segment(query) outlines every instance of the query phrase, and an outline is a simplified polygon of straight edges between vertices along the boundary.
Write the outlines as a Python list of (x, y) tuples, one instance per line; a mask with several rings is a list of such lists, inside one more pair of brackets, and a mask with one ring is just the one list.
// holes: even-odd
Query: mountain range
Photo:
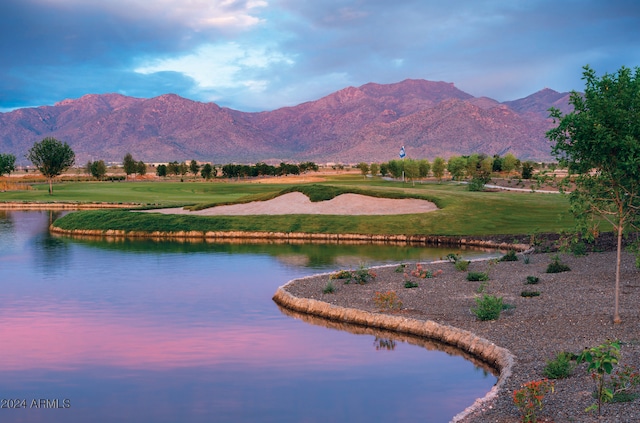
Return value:
[(269, 111), (249, 113), (191, 100), (172, 94), (147, 99), (135, 98), (117, 94), (86, 95), (78, 99), (64, 100), (54, 105), (20, 109), (0, 114), (0, 153), (10, 153), (26, 164), (25, 155), (33, 143), (50, 136), (68, 143), (76, 153), (77, 165), (93, 159), (119, 163), (128, 151), (137, 160), (148, 162), (180, 161), (193, 159), (218, 163), (239, 163), (303, 161), (350, 163), (384, 161), (397, 158), (400, 147), (405, 146), (407, 157), (429, 159), (479, 153), (503, 155), (509, 151), (522, 160), (551, 160), (551, 147), (544, 133), (553, 126), (548, 110), (551, 106), (570, 112), (569, 93), (560, 93), (547, 88), (522, 99), (502, 103), (486, 97), (475, 97), (458, 89), (451, 83), (411, 79), (391, 84), (369, 83), (359, 87), (348, 87), (317, 100)]

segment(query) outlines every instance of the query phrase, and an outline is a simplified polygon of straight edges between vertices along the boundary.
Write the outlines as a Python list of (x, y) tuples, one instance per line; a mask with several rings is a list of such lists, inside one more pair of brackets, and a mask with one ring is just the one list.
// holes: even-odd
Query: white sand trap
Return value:
[(244, 204), (240, 204), (219, 206), (197, 211), (191, 211), (180, 208), (174, 208), (147, 210), (150, 212), (168, 214), (186, 214), (211, 216), (216, 215), (276, 215), (299, 214), (350, 215), (389, 215), (423, 213), (437, 210), (437, 206), (433, 203), (425, 200), (415, 199), (398, 199), (378, 198), (356, 194), (344, 194), (337, 196), (330, 200), (318, 202), (311, 202), (307, 196), (299, 192), (292, 192), (267, 201), (258, 201)]

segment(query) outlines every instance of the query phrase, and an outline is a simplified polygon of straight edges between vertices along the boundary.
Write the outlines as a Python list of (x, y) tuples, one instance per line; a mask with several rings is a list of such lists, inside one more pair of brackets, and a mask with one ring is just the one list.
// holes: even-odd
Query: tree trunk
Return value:
[(619, 313), (619, 303), (620, 281), (621, 254), (622, 249), (622, 245), (623, 227), (622, 222), (618, 222), (617, 247), (616, 269), (615, 286), (615, 302), (613, 322), (615, 324), (621, 324), (621, 319)]
[(52, 178), (49, 178), (49, 195), (52, 195)]

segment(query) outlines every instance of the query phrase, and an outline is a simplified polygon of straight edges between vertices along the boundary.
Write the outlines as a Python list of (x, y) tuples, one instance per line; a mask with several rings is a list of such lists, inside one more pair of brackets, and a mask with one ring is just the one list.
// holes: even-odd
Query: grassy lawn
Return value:
[(572, 229), (573, 220), (568, 210), (568, 202), (565, 196), (548, 194), (497, 192), (468, 192), (465, 186), (449, 183), (413, 184), (375, 179), (365, 179), (356, 175), (338, 175), (323, 183), (311, 185), (263, 184), (236, 182), (203, 183), (199, 182), (112, 182), (94, 183), (90, 182), (57, 184), (54, 188), (54, 196), (48, 196), (45, 185), (36, 185), (32, 190), (0, 193), (0, 201), (39, 201), (135, 203), (146, 206), (153, 205), (171, 206), (192, 205), (200, 209), (202, 205), (225, 204), (271, 198), (289, 190), (299, 190), (316, 200), (326, 199), (343, 191), (400, 198), (408, 196), (433, 200), (441, 209), (432, 213), (383, 216), (329, 216), (307, 215), (269, 216), (221, 216), (216, 217), (131, 213), (121, 210), (100, 210), (75, 212), (57, 221), (58, 226), (68, 229), (106, 229), (179, 231), (177, 230), (226, 231), (232, 230), (325, 233), (456, 235), (524, 234), (536, 232), (555, 232)]

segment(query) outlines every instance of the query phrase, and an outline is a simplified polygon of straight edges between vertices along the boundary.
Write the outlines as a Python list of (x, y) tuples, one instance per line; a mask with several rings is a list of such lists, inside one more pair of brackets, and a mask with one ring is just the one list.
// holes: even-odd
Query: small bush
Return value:
[(559, 352), (554, 359), (547, 361), (543, 373), (548, 379), (561, 379), (569, 377), (576, 365), (574, 360), (576, 355), (566, 352)]
[(397, 273), (404, 273), (406, 268), (406, 264), (402, 263), (397, 266), (394, 271)]
[(391, 310), (398, 310), (402, 308), (402, 302), (394, 291), (388, 291), (386, 292), (376, 292), (374, 295), (374, 302), (376, 306), (380, 311)]
[(412, 281), (408, 280), (407, 279), (404, 283), (404, 287), (407, 288), (415, 288), (419, 286), (417, 282)]
[(468, 267), (469, 267), (470, 261), (464, 260), (459, 260), (455, 262), (455, 269), (459, 271), (467, 271)]
[(523, 260), (524, 264), (530, 264), (530, 255), (528, 254), (524, 254), (523, 256)]
[(527, 276), (526, 280), (526, 284), (535, 284), (539, 283), (539, 278), (535, 276)]
[(521, 296), (527, 298), (540, 296), (540, 292), (538, 291), (530, 291), (526, 290), (521, 292)]
[(501, 259), (500, 257), (500, 261), (518, 261), (518, 258), (516, 254), (515, 250), (509, 250)]
[(560, 262), (560, 258), (558, 256), (554, 256), (553, 260), (548, 266), (546, 272), (549, 273), (559, 273), (571, 270), (569, 266), (565, 264)]
[(331, 280), (330, 281), (329, 280), (325, 286), (324, 286), (322, 291), (324, 294), (335, 293), (336, 289), (336, 288)]
[(575, 242), (571, 247), (571, 252), (576, 256), (583, 256), (587, 255), (587, 247), (585, 243), (583, 242)]
[(476, 303), (476, 307), (473, 307), (471, 310), (476, 317), (481, 321), (496, 320), (499, 318), (500, 314), (503, 309), (503, 297), (498, 297), (491, 295), (485, 294), (481, 297), (478, 297), (475, 299)]
[(467, 276), (467, 280), (470, 281), (488, 281), (489, 277), (487, 273), (483, 272), (469, 272)]

